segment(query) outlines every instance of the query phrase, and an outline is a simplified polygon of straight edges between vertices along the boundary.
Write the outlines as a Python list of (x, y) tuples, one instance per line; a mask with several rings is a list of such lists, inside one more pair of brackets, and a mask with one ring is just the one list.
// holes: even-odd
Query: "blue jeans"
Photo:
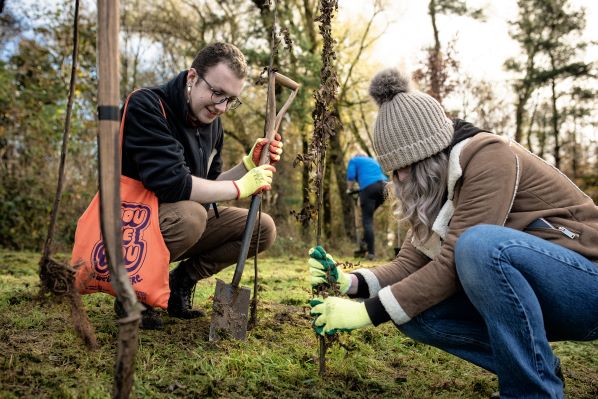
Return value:
[(573, 251), (520, 231), (493, 225), (479, 225), (469, 229), (459, 238), (455, 250), (455, 261), (459, 278), (464, 291), (423, 312), (409, 322), (398, 327), (406, 336), (439, 348), (495, 373), (498, 377), (501, 398), (563, 398), (563, 383), (557, 375), (559, 360), (552, 351), (548, 341), (569, 340), (593, 340), (598, 338), (598, 265)]

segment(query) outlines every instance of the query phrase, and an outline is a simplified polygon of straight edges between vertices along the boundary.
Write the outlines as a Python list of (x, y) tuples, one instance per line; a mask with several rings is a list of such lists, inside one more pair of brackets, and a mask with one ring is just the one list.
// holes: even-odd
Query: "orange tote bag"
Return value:
[[(139, 301), (153, 307), (167, 308), (170, 293), (169, 284), (169, 261), (170, 255), (160, 231), (158, 212), (158, 200), (154, 193), (144, 188), (141, 182), (122, 175), (120, 179), (123, 258), (129, 279)], [(72, 265), (79, 264), (76, 275), (76, 284), (81, 294), (103, 292), (116, 296), (112, 286), (104, 245), (101, 235), (99, 194), (96, 194), (88, 207), (78, 221), (75, 236), (75, 241), (71, 261)], [(128, 102), (133, 92), (128, 97), (125, 103), (120, 129), (121, 145), (125, 118)], [(166, 116), (161, 102), (162, 113)]]

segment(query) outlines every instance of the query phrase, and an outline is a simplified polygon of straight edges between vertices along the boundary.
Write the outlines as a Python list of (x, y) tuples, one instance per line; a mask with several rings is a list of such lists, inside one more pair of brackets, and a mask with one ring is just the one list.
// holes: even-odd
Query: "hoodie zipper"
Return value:
[(203, 150), (201, 143), (200, 136), (199, 128), (197, 128), (195, 134), (198, 146), (199, 157), (200, 163), (201, 172), (201, 176), (207, 175), (207, 171), (204, 170), (204, 166), (203, 157), (204, 157)]

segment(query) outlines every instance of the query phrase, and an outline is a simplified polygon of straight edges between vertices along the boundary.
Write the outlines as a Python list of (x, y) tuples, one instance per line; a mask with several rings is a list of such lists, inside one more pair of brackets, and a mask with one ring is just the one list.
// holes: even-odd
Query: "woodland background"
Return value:
[[(305, 250), (315, 242), (315, 210), (314, 175), (298, 159), (308, 152), (313, 133), (314, 92), (320, 88), (322, 36), (319, 31), (318, 0), (278, 0), (280, 46), (275, 61), (281, 72), (304, 85), (284, 121), (285, 151), (272, 192), (265, 196), (264, 210), (276, 218), (279, 239), (260, 262), (259, 321), (246, 341), (208, 342), (209, 319), (181, 320), (164, 316), (164, 330), (144, 331), (139, 336), (133, 397), (314, 398), (486, 398), (497, 389), (497, 377), (451, 355), (398, 334), (392, 324), (347, 333), (328, 351), (327, 376), (318, 377), (317, 345), (306, 303), (311, 294), (305, 271)], [(45, 241), (56, 186), (71, 64), (74, 0), (0, 0), (0, 327), (0, 398), (74, 397), (109, 398), (119, 330), (114, 318), (112, 296), (84, 295), (83, 302), (96, 333), (99, 349), (89, 352), (74, 332), (66, 304), (39, 300), (39, 252)], [(469, 75), (460, 63), (465, 51), (439, 27), (472, 18), (483, 22), (488, 9), (472, 7), (469, 0), (427, 0), (427, 22), (412, 35), (426, 34), (434, 39), (421, 49), (414, 75), (420, 87), (441, 101), (451, 116), (464, 118), (475, 124), (513, 138), (560, 169), (598, 202), (598, 113), (596, 108), (597, 68), (589, 50), (598, 44), (583, 37), (588, 19), (578, 0), (517, 0), (519, 11), (508, 31), (520, 49), (501, 61), (508, 77), (502, 86)], [(251, 78), (242, 98), (245, 105), (224, 116), (227, 167), (237, 162), (263, 131), (266, 89), (255, 82), (269, 60), (272, 13), (260, 7), (265, 0), (121, 0), (121, 96), (140, 86), (160, 84), (187, 68), (199, 48), (215, 40), (232, 42), (243, 50), (251, 67)], [(369, 80), (380, 68), (371, 53), (389, 27), (379, 21), (394, 1), (369, 0), (374, 5), (351, 20), (333, 20), (339, 90), (330, 111), (340, 119), (328, 148), (323, 182), (322, 241), (335, 254), (347, 255), (356, 235), (353, 202), (346, 194), (346, 163), (355, 146), (372, 155), (372, 128), (377, 108), (367, 95)], [(94, 0), (81, 0), (78, 73), (67, 161), (67, 176), (53, 248), (68, 258), (77, 220), (97, 190), (96, 101), (96, 20)], [(563, 362), (567, 398), (588, 399), (598, 397), (598, 348), (595, 342), (558, 342), (552, 347)], [(379, 254), (390, 257), (398, 229), (391, 200), (376, 214)], [(213, 277), (198, 282), (193, 305), (210, 310), (214, 283)], [(246, 273), (241, 285), (252, 286), (252, 273)], [(232, 272), (229, 268), (217, 276), (229, 282)], [(411, 38), (396, 38), (397, 48)]]
[[(463, 0), (428, 0), (428, 25), (419, 29), (433, 33), (434, 40), (421, 50), (418, 68), (413, 72), (420, 88), (439, 99), (451, 116), (464, 118), (484, 128), (511, 137), (564, 172), (597, 202), (598, 198), (598, 164), (596, 91), (598, 78), (595, 60), (587, 60), (587, 49), (598, 44), (581, 38), (588, 21), (584, 9), (567, 0), (518, 0), (519, 15), (510, 24), (509, 34), (519, 45), (519, 51), (503, 62), (509, 77), (506, 96), (491, 83), (469, 76), (460, 66), (454, 38), (443, 36), (438, 22), (457, 16), (484, 20), (486, 9), (473, 8)], [(0, 248), (38, 251), (43, 246), (56, 185), (71, 63), (74, 1), (24, 2), (7, 0), (0, 15)], [(263, 131), (266, 87), (255, 83), (269, 60), (272, 12), (258, 8), (264, 1), (125, 0), (121, 1), (121, 97), (137, 87), (160, 84), (187, 68), (199, 48), (215, 40), (231, 42), (242, 49), (251, 67), (251, 77), (242, 97), (244, 106), (224, 116), (226, 166), (236, 163)], [(263, 209), (276, 219), (280, 236), (271, 254), (302, 253), (315, 242), (313, 176), (296, 157), (307, 152), (313, 130), (314, 91), (320, 86), (322, 36), (319, 32), (317, 0), (282, 0), (277, 3), (280, 45), (275, 62), (280, 71), (303, 85), (284, 122), (285, 152), (271, 193), (267, 194)], [(346, 192), (346, 163), (355, 145), (372, 155), (372, 132), (376, 106), (366, 95), (370, 78), (381, 68), (371, 58), (372, 48), (388, 26), (377, 22), (389, 1), (375, 0), (370, 14), (362, 14), (352, 21), (335, 22), (333, 30), (339, 88), (333, 108), (341, 122), (328, 146), (325, 172), (322, 216), (323, 242), (336, 249), (351, 246), (356, 235), (353, 202)], [(80, 13), (79, 64), (67, 164), (67, 174), (55, 241), (58, 251), (70, 252), (77, 220), (97, 188), (96, 133), (96, 18), (94, 1), (82, 0)], [(377, 215), (379, 246), (384, 247), (397, 231), (390, 200)]]

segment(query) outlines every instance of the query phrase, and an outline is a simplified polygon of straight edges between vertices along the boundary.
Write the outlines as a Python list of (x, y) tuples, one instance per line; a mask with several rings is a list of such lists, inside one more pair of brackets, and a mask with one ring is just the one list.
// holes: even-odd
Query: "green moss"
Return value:
[[(140, 331), (133, 396), (140, 398), (177, 398), (200, 397), (227, 398), (453, 398), (486, 398), (497, 389), (497, 380), (492, 374), (434, 348), (417, 343), (402, 335), (390, 324), (341, 335), (341, 345), (332, 346), (327, 355), (327, 375), (323, 378), (318, 375), (318, 342), (312, 331), (306, 302), (311, 294), (304, 259), (264, 258), (260, 260), (260, 291), (257, 327), (250, 331), (246, 341), (208, 342), (209, 318), (182, 320), (170, 318), (164, 313), (164, 329), (160, 331)], [(113, 312), (113, 297), (103, 294), (85, 296), (83, 300), (96, 333), (99, 350), (86, 351), (72, 329), (66, 304), (43, 303), (37, 298), (38, 288), (37, 265), (39, 253), (0, 252), (0, 398), (107, 398), (111, 396), (118, 330)], [(555, 350), (561, 358), (567, 383), (567, 395), (571, 398), (595, 398), (598, 384), (598, 347), (596, 343), (566, 343), (555, 344)], [(210, 312), (214, 290), (215, 277), (199, 282), (193, 302)], [(249, 262), (241, 285), (253, 288), (253, 265)], [(216, 276), (226, 282), (232, 279), (232, 270), (227, 270)]]

